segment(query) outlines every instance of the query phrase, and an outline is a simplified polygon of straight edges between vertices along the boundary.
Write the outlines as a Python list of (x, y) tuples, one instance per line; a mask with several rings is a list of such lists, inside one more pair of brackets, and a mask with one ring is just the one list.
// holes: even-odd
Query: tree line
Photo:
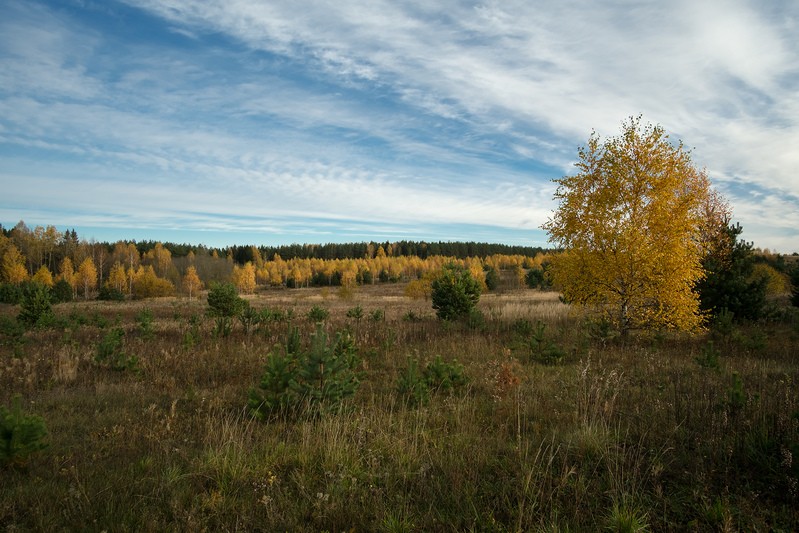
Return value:
[[(191, 297), (214, 283), (232, 282), (241, 293), (253, 293), (257, 286), (307, 287), (312, 286), (349, 286), (387, 282), (429, 280), (431, 272), (441, 269), (444, 264), (456, 264), (472, 272), (476, 279), (493, 284), (498, 270), (512, 270), (519, 287), (533, 279), (540, 280), (548, 255), (544, 249), (481, 243), (432, 243), (405, 241), (398, 242), (279, 246), (275, 247), (235, 246), (225, 249), (147, 241), (96, 242), (80, 239), (74, 229), (61, 232), (52, 226), (30, 228), (22, 221), (10, 230), (0, 227), (0, 301), (15, 303), (21, 296), (23, 283), (35, 282), (57, 290), (60, 299), (100, 297), (106, 299), (143, 298), (172, 295), (180, 292)], [(537, 270), (538, 276), (528, 276), (531, 269)], [(483, 257), (469, 254), (486, 253)]]

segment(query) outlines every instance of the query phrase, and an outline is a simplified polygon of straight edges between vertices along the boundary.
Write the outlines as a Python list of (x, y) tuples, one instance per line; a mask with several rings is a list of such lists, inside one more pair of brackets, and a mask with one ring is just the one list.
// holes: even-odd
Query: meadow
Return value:
[[(0, 305), (0, 405), (9, 405), (18, 394), (25, 412), (42, 416), (48, 429), (48, 448), (2, 470), (0, 489), (0, 527), (8, 531), (544, 531), (789, 531), (799, 529), (799, 317), (795, 309), (776, 301), (768, 319), (745, 325), (723, 323), (704, 334), (641, 333), (622, 338), (574, 313), (555, 293), (507, 287), (482, 296), (476, 313), (463, 323), (438, 321), (428, 301), (408, 298), (401, 282), (342, 288), (265, 289), (245, 298), (269, 318), (246, 328), (236, 321), (228, 337), (218, 333), (204, 297), (117, 302), (73, 302), (54, 306), (56, 321), (52, 327), (22, 331), (11, 326), (19, 307)], [(270, 353), (281, 351), (290, 327), (298, 327), (303, 344), (318, 327), (308, 315), (314, 308), (329, 311), (321, 326), (330, 336), (347, 329), (357, 347), (359, 388), (338, 410), (256, 420), (247, 409), (248, 391), (257, 386)], [(399, 385), (411, 366), (426, 368), (437, 360), (459, 378), (414, 397)]]

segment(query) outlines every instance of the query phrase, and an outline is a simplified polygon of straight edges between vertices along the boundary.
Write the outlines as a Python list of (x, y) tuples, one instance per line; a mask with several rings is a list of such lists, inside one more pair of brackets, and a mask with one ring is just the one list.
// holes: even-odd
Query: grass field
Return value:
[[(1, 471), (0, 527), (8, 531), (594, 531), (790, 531), (799, 529), (799, 317), (794, 309), (780, 308), (771, 320), (692, 337), (667, 334), (634, 335), (623, 340), (589, 327), (552, 293), (515, 289), (482, 296), (479, 315), (464, 323), (441, 323), (427, 302), (404, 297), (402, 284), (380, 284), (343, 292), (338, 289), (269, 289), (248, 298), (253, 308), (281, 311), (282, 320), (271, 320), (245, 331), (237, 322), (230, 337), (215, 336), (205, 300), (169, 299), (119, 303), (83, 302), (57, 305), (58, 327), (16, 333), (6, 318), (0, 346), (0, 404), (8, 406), (20, 394), (24, 411), (42, 416), (49, 431), (49, 448)], [(358, 347), (360, 387), (341, 412), (257, 421), (246, 410), (248, 391), (258, 383), (269, 353), (284, 341), (290, 325), (299, 327), (305, 343), (316, 326), (305, 316), (314, 305), (331, 312), (323, 327), (331, 334), (348, 327)], [(427, 403), (413, 404), (398, 392), (398, 380), (413, 359), (423, 366), (436, 358), (461, 364), (468, 384), (447, 391), (433, 390)], [(125, 331), (113, 349), (124, 355), (121, 371), (95, 359), (116, 328)], [(19, 308), (3, 306), (0, 315), (14, 318)], [(347, 311), (360, 305), (363, 318), (347, 317)]]

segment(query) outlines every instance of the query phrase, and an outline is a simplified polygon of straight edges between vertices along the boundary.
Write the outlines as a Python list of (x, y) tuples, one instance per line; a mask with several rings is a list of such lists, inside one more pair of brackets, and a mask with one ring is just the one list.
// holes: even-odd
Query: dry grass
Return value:
[[(59, 327), (0, 338), (0, 402), (7, 405), (13, 395), (21, 393), (26, 410), (43, 415), (50, 431), (50, 448), (23, 467), (4, 471), (0, 495), (0, 524), (11, 530), (198, 530), (527, 531), (594, 530), (625, 523), (657, 530), (796, 530), (799, 526), (796, 455), (799, 451), (799, 329), (794, 318), (738, 328), (736, 334), (714, 340), (724, 350), (717, 369), (697, 364), (708, 339), (665, 335), (604, 342), (592, 339), (555, 293), (519, 290), (484, 295), (479, 306), (485, 320), (471, 325), (437, 322), (428, 302), (406, 299), (401, 284), (379, 284), (340, 295), (336, 289), (265, 290), (248, 298), (254, 308), (291, 311), (305, 338), (316, 327), (304, 316), (314, 305), (329, 309), (328, 332), (350, 327), (362, 357), (360, 390), (341, 414), (257, 423), (245, 410), (248, 389), (256, 384), (271, 348), (285, 338), (287, 322), (266, 323), (245, 335), (238, 323), (229, 338), (215, 338), (202, 300), (167, 299), (122, 303), (87, 302), (56, 306)], [(411, 356), (424, 364), (437, 356), (463, 365), (470, 384), (453, 394), (434, 394), (427, 405), (408, 407), (396, 391), (397, 377)], [(124, 351), (138, 359), (134, 368), (117, 372), (95, 362), (96, 347), (114, 326), (124, 329)], [(566, 354), (556, 365), (541, 364), (531, 357), (519, 321), (545, 323), (547, 339)], [(154, 315), (152, 336), (144, 335), (136, 317), (146, 308)], [(365, 311), (360, 321), (345, 316), (356, 305)], [(5, 305), (0, 313), (12, 317), (17, 310)], [(377, 309), (386, 315), (378, 321), (370, 317)]]

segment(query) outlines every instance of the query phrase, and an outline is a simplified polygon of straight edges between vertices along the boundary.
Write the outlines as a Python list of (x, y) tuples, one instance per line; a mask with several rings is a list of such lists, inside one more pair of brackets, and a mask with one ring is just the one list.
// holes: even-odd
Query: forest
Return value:
[(194, 292), (213, 283), (232, 282), (242, 293), (253, 293), (257, 286), (272, 287), (341, 286), (416, 280), (423, 278), (446, 262), (455, 261), (465, 265), (478, 277), (483, 278), (483, 270), (513, 270), (521, 285), (528, 269), (539, 268), (546, 261), (547, 251), (539, 248), (480, 243), (448, 243), (402, 242), (298, 245), (274, 247), (232, 246), (224, 250), (174, 243), (121, 241), (114, 243), (89, 242), (79, 238), (74, 230), (59, 231), (53, 226), (29, 228), (21, 221), (13, 229), (0, 231), (0, 284), (0, 301), (17, 304), (23, 282), (39, 282), (51, 288), (61, 285), (62, 300), (72, 289), (72, 297), (109, 299), (162, 297)]

